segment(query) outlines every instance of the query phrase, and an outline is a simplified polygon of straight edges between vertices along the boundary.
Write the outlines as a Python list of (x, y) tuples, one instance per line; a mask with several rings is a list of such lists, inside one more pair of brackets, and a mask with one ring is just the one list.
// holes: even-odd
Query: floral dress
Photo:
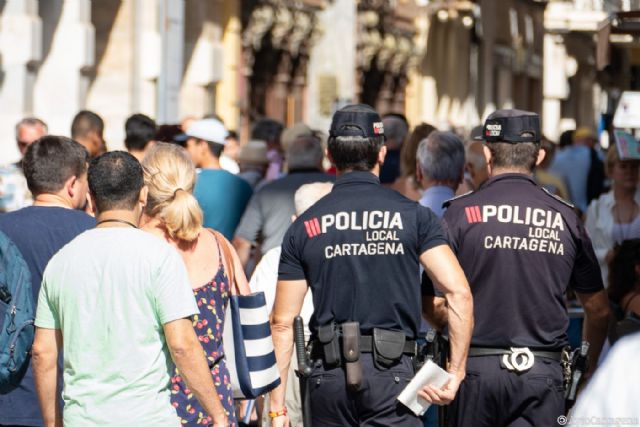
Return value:
[[(224, 408), (231, 426), (237, 426), (235, 415), (232, 388), (224, 355), (222, 340), (224, 325), (225, 312), (229, 298), (229, 281), (222, 262), (221, 248), (218, 242), (219, 268), (213, 279), (203, 286), (193, 290), (201, 314), (193, 317), (193, 326), (204, 350), (218, 395)], [(212, 421), (185, 383), (176, 366), (171, 381), (171, 402), (175, 408), (182, 425), (193, 426), (210, 425)]]

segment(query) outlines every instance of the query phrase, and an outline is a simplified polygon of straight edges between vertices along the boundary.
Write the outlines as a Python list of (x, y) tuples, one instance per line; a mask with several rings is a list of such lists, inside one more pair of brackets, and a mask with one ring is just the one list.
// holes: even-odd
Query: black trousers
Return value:
[(363, 369), (363, 379), (361, 389), (356, 392), (347, 391), (345, 376), (345, 372), (343, 367), (329, 369), (324, 367), (322, 361), (315, 361), (309, 387), (310, 391), (311, 408), (313, 427), (376, 426), (384, 427), (393, 426), (422, 427), (422, 421), (400, 403), (396, 399), (414, 375), (414, 371), (411, 358), (404, 355), (397, 365), (387, 369), (379, 369), (374, 366), (371, 353), (361, 354)]
[(547, 427), (558, 426), (557, 418), (564, 413), (565, 407), (562, 370), (559, 362), (537, 357), (534, 366), (528, 371), (520, 374), (503, 369), (500, 364), (501, 356), (485, 356), (481, 357), (470, 357), (467, 362), (467, 373), (456, 398), (449, 408), (449, 427)]

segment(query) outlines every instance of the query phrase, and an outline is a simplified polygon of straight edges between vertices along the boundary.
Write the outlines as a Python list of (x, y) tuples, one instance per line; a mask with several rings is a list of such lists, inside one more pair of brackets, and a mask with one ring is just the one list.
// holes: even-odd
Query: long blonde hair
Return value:
[(196, 179), (195, 167), (187, 152), (182, 148), (174, 144), (158, 142), (149, 149), (143, 160), (144, 180), (149, 189), (148, 200), (144, 211), (149, 216), (160, 219), (171, 237), (190, 242), (195, 240), (202, 228), (203, 214), (198, 202), (192, 194)]

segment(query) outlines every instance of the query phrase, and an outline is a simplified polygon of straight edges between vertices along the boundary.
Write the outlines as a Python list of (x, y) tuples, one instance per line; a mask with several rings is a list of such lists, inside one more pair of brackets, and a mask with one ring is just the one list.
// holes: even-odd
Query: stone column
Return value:
[(218, 22), (223, 32), (222, 39), (222, 80), (216, 84), (215, 110), (223, 119), (227, 128), (237, 130), (241, 128), (240, 117), (239, 99), (240, 93), (240, 65), (242, 49), (240, 13), (240, 0), (226, 0), (218, 7), (222, 9), (220, 16), (223, 18)]
[(544, 64), (543, 109), (542, 113), (543, 133), (549, 138), (554, 141), (558, 141), (561, 132), (560, 125), (562, 116), (561, 107), (561, 101), (569, 96), (569, 91), (565, 69), (566, 70), (567, 53), (562, 42), (562, 36), (548, 34), (544, 36)]
[[(42, 24), (37, 12), (38, 4), (37, 0), (7, 0), (0, 18), (0, 123), (2, 127), (2, 136), (0, 142), (0, 164), (4, 164), (18, 160), (20, 156), (15, 141), (14, 126), (23, 116), (34, 114), (33, 103), (33, 83), (37, 66), (41, 58)], [(48, 120), (47, 116), (42, 118)]]
[(160, 0), (160, 20), (162, 40), (162, 62), (161, 71), (158, 82), (158, 104), (157, 119), (159, 123), (179, 121), (179, 98), (184, 68), (184, 20), (185, 4), (184, 0)]
[(220, 42), (222, 33), (220, 25), (216, 20), (221, 14), (222, 5), (208, 0), (192, 0), (185, 3), (184, 77), (180, 94), (180, 115), (200, 117), (215, 112), (215, 101), (214, 96), (216, 83), (222, 79), (223, 61), (223, 50)]
[(134, 38), (134, 52), (132, 58), (133, 69), (131, 111), (133, 113), (139, 112), (155, 118), (157, 114), (157, 84), (161, 69), (162, 41), (159, 23), (159, 0), (134, 0), (133, 34)]
[(308, 93), (305, 120), (309, 126), (328, 132), (331, 121), (332, 109), (341, 104), (352, 103), (356, 98), (356, 57), (357, 53), (356, 44), (357, 7), (355, 2), (348, 0), (336, 0), (327, 4), (326, 9), (317, 13), (319, 31), (321, 35), (311, 48), (307, 73)]
[(95, 28), (95, 62), (84, 107), (99, 114), (105, 120), (105, 139), (109, 150), (124, 149), (124, 122), (131, 112), (132, 108), (132, 82), (134, 63), (134, 0), (123, 0), (119, 2), (95, 1), (91, 2), (92, 14), (92, 22)]
[(34, 90), (34, 112), (48, 123), (50, 132), (56, 134), (69, 135), (71, 122), (74, 115), (84, 107), (89, 78), (87, 73), (94, 64), (94, 28), (91, 22), (91, 0), (51, 0), (46, 2), (39, 2), (46, 38), (46, 50), (36, 80)]

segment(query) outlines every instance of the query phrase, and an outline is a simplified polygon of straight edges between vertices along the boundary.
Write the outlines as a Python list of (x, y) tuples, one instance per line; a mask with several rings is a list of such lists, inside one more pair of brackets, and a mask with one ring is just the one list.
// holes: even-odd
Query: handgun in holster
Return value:
[(576, 400), (578, 388), (582, 379), (588, 368), (588, 358), (587, 356), (590, 345), (588, 341), (583, 341), (581, 347), (574, 350), (569, 357), (569, 370), (570, 374), (568, 378), (565, 379), (566, 388), (565, 395), (566, 406), (567, 410), (572, 407)]
[(362, 383), (362, 374), (361, 347), (360, 343), (361, 339), (359, 322), (347, 322), (342, 324), (342, 352), (345, 364), (346, 378), (347, 387), (352, 391), (358, 391)]

